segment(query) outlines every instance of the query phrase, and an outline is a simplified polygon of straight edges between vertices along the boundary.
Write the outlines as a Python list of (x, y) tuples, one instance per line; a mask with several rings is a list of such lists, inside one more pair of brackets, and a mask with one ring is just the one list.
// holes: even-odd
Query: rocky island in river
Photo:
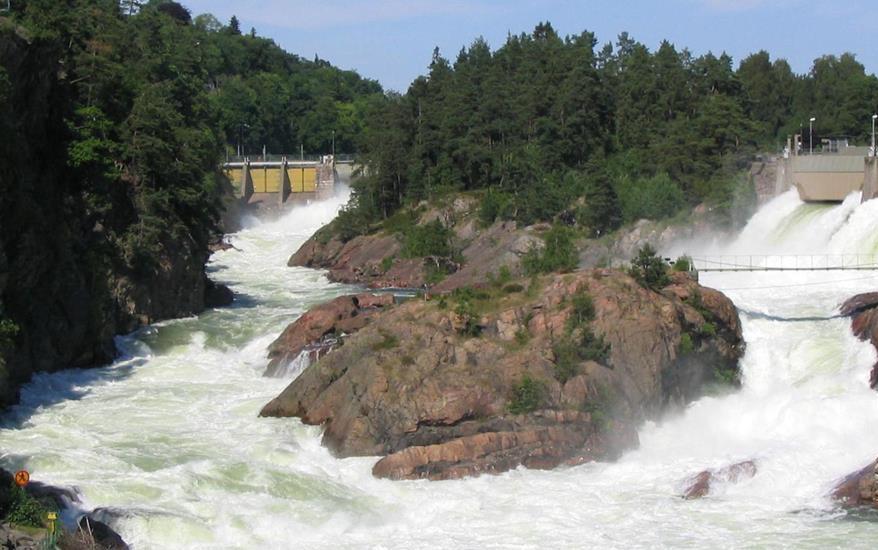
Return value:
[[(324, 426), (323, 442), (339, 457), (383, 455), (373, 468), (376, 477), (444, 479), (502, 471), (517, 467), (544, 468), (618, 457), (622, 451), (637, 447), (637, 425), (725, 385), (738, 383), (738, 360), (745, 349), (738, 314), (732, 302), (720, 292), (699, 285), (689, 273), (674, 272), (660, 288), (649, 288), (624, 271), (603, 268), (514, 278), (509, 273), (521, 271), (521, 242), (538, 242), (538, 230), (498, 224), (481, 231), (459, 222), (455, 239), (462, 243), (465, 266), (434, 286), (428, 294), (390, 306), (389, 296), (357, 295), (321, 305), (294, 322), (270, 348), (273, 369), (314, 348), (332, 350), (312, 363), (277, 397), (263, 408), (261, 416), (299, 417), (304, 423)], [(307, 254), (344, 266), (329, 274), (368, 277), (369, 270), (400, 249), (393, 235), (364, 236), (326, 255), (313, 238), (292, 259), (293, 264)], [(408, 260), (416, 281), (433, 259)], [(365, 259), (354, 251), (372, 247), (381, 254)], [(499, 262), (505, 277), (492, 274)], [(351, 257), (367, 267), (351, 266)], [(463, 279), (473, 286), (456, 286)], [(376, 266), (373, 282), (381, 276)]]

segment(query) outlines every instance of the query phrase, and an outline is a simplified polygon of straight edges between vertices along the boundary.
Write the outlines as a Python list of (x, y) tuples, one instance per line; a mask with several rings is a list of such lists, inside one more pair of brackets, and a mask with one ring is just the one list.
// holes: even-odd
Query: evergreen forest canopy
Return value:
[[(132, 271), (149, 275), (172, 244), (183, 242), (204, 248), (219, 219), (222, 181), (218, 168), (224, 155), (242, 148), (246, 154), (298, 152), (328, 154), (334, 141), (338, 151), (354, 151), (369, 102), (383, 102), (381, 86), (316, 58), (312, 62), (286, 52), (269, 39), (242, 33), (236, 17), (225, 26), (210, 15), (191, 16), (186, 8), (175, 2), (156, 0), (142, 3), (113, 0), (19, 0), (11, 3), (11, 12), (0, 15), (0, 41), (13, 61), (0, 68), (0, 127), (19, 140), (6, 140), (0, 153), (10, 167), (27, 152), (39, 151), (45, 165), (59, 164), (64, 176), (66, 218), (81, 219), (82, 228), (98, 227), (107, 238), (94, 245)], [(23, 174), (0, 174), (7, 208), (12, 209), (6, 219), (11, 224), (15, 213), (33, 217), (26, 204), (41, 196), (39, 189), (30, 194)], [(33, 87), (51, 79), (50, 104), (32, 105)], [(31, 135), (40, 116), (46, 116), (54, 127), (45, 135)], [(24, 218), (17, 227), (31, 223)]]
[(728, 54), (695, 56), (664, 41), (654, 53), (624, 33), (599, 50), (592, 32), (561, 38), (549, 23), (540, 23), (531, 34), (510, 35), (505, 44), (494, 52), (482, 38), (462, 50), (452, 64), (435, 49), (428, 74), (415, 80), (405, 95), (390, 94), (366, 122), (361, 158), (368, 164), (368, 176), (356, 183), (352, 201), (335, 225), (344, 239), (370, 230), (402, 206), (454, 190), (482, 192), (482, 220), (513, 219), (526, 223), (552, 219), (580, 225), (593, 235), (603, 234), (626, 222), (642, 218), (661, 219), (705, 201), (725, 215), (755, 199), (743, 171), (756, 151), (779, 151), (789, 135), (808, 129), (808, 118), (816, 115), (815, 144), (821, 136), (846, 135), (863, 144), (870, 130), (871, 115), (878, 107), (878, 81), (850, 54), (820, 57), (808, 75), (795, 75), (786, 60), (773, 60), (763, 50), (744, 59), (736, 70)]

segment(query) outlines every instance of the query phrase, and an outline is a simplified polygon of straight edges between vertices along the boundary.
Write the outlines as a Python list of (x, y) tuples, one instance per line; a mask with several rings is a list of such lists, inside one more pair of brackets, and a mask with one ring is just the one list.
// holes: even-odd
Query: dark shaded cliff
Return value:
[(142, 245), (131, 240), (149, 213), (142, 202), (157, 195), (146, 192), (148, 173), (123, 156), (106, 160), (119, 166), (112, 176), (96, 174), (94, 165), (70, 163), (71, 149), (76, 143), (75, 129), (71, 127), (78, 96), (72, 81), (69, 50), (57, 37), (40, 37), (6, 19), (0, 21), (0, 132), (4, 137), (0, 142), (0, 407), (15, 401), (17, 388), (35, 372), (105, 363), (114, 357), (113, 335), (133, 330), (139, 323), (195, 313), (203, 309), (206, 281), (203, 267), (208, 255), (207, 243), (214, 231), (222, 185), (205, 192), (199, 205), (206, 210), (199, 222), (181, 223), (172, 211), (164, 222), (168, 230), (151, 233), (148, 240), (152, 247), (148, 261), (130, 255), (143, 252)]

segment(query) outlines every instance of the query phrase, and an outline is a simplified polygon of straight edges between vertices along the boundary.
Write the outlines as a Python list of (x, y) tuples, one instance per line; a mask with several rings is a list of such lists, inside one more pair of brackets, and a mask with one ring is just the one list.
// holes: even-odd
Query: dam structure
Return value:
[(796, 135), (794, 148), (789, 140), (782, 158), (778, 159), (776, 187), (774, 195), (778, 195), (792, 188), (796, 189), (802, 201), (810, 203), (828, 202), (841, 203), (850, 193), (862, 191), (862, 203), (878, 196), (878, 162), (871, 148), (850, 146), (846, 141), (827, 140), (821, 151), (813, 154), (801, 154), (800, 136)]
[(350, 178), (354, 161), (352, 155), (324, 155), (294, 160), (292, 155), (262, 155), (253, 157), (237, 157), (229, 160), (221, 166), (225, 174), (235, 187), (236, 195), (248, 204), (257, 204), (268, 207), (283, 208), (288, 205), (306, 203), (312, 200), (321, 200), (333, 195), (336, 184)]

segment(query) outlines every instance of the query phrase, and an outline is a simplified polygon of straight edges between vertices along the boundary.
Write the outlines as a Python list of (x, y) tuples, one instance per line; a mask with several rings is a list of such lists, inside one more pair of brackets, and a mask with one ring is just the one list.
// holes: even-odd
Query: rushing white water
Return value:
[[(778, 547), (872, 547), (878, 535), (878, 520), (861, 521), (835, 510), (826, 495), (834, 480), (872, 460), (878, 452), (878, 394), (867, 388), (868, 373), (877, 356), (873, 348), (851, 336), (848, 319), (790, 320), (832, 316), (840, 302), (854, 293), (875, 289), (878, 277), (868, 272), (751, 273), (704, 274), (701, 282), (725, 290), (741, 310), (748, 350), (743, 361), (744, 387), (738, 392), (701, 399), (682, 412), (641, 428), (641, 446), (613, 464), (592, 464), (546, 472), (519, 469), (502, 475), (447, 482), (391, 482), (370, 477), (374, 458), (334, 459), (319, 443), (319, 430), (289, 419), (258, 419), (258, 409), (283, 389), (289, 379), (263, 378), (266, 345), (294, 318), (311, 305), (348, 290), (327, 282), (319, 272), (284, 266), (290, 253), (338, 208), (341, 200), (294, 210), (281, 220), (254, 225), (232, 237), (236, 249), (217, 253), (209, 266), (213, 277), (229, 284), (240, 296), (236, 307), (154, 326), (118, 341), (127, 356), (109, 368), (38, 376), (23, 392), (23, 404), (6, 417), (0, 437), (6, 468), (27, 467), (40, 481), (80, 487), (85, 506), (111, 509), (115, 525), (136, 548), (310, 548)], [(736, 241), (717, 250), (733, 253), (876, 252), (878, 200), (859, 206), (857, 196), (838, 206), (803, 205), (789, 193), (764, 206)], [(680, 498), (681, 481), (697, 471), (751, 458), (758, 462), (755, 478), (719, 488), (708, 498), (688, 502)]]

